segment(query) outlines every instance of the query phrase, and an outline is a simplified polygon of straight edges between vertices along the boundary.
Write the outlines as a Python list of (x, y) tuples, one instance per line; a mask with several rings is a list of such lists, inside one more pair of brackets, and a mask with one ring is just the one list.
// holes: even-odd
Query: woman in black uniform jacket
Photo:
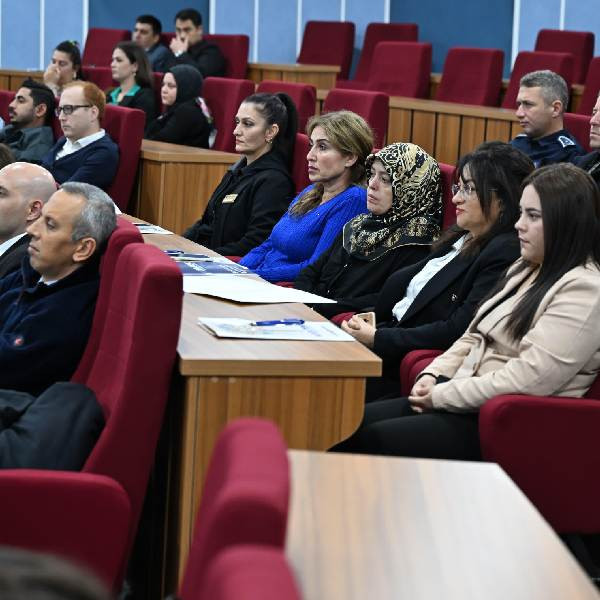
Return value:
[(236, 140), (236, 152), (242, 153), (242, 158), (230, 168), (213, 194), (202, 218), (184, 233), (185, 237), (227, 256), (243, 256), (267, 239), (273, 227), (285, 212), (295, 194), (295, 187), (290, 175), (290, 168), (297, 129), (297, 112), (294, 104), (287, 94), (261, 94), (253, 94), (243, 101), (237, 112), (234, 133)]
[(146, 129), (145, 138), (158, 141), (205, 148), (209, 148), (209, 136), (212, 130), (212, 119), (204, 101), (200, 96), (203, 82), (202, 76), (198, 70), (188, 65), (179, 65), (171, 68), (164, 76), (161, 91), (162, 102), (166, 109), (164, 113), (149, 124)]
[(367, 206), (369, 213), (359, 215), (347, 223), (342, 232), (327, 251), (316, 261), (302, 270), (293, 287), (337, 300), (337, 304), (317, 304), (312, 307), (328, 318), (345, 311), (360, 311), (375, 304), (379, 290), (387, 278), (398, 269), (418, 262), (428, 254), (432, 242), (439, 236), (442, 206), (440, 171), (437, 162), (420, 147), (409, 143), (394, 143), (367, 157), (366, 166), (368, 175)]
[(436, 244), (430, 256), (419, 263), (399, 270), (388, 279), (382, 289), (376, 307), (377, 328), (373, 328), (355, 316), (341, 327), (369, 347), (384, 360), (383, 378), (370, 380), (367, 387), (367, 400), (372, 400), (391, 392), (397, 393), (399, 364), (406, 353), (415, 349), (446, 349), (464, 333), (482, 299), (491, 291), (508, 267), (519, 255), (519, 245), (514, 225), (519, 215), (520, 184), (534, 168), (530, 158), (509, 144), (498, 142), (486, 142), (460, 160), (458, 170), (460, 184), (453, 187), (458, 223), (449, 229)]

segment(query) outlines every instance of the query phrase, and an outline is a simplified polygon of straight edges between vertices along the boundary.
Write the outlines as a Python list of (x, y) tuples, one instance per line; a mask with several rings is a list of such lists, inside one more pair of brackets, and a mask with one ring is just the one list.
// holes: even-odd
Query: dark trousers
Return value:
[(438, 411), (419, 413), (413, 411), (407, 398), (394, 398), (367, 403), (363, 420), (357, 431), (349, 438), (331, 448), (332, 452), (341, 452), (431, 458), (466, 460), (481, 460), (478, 427), (478, 413), (460, 414)]

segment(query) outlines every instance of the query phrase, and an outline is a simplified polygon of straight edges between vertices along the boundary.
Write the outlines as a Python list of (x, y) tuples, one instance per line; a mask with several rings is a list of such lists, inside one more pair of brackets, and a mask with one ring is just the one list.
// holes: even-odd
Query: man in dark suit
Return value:
[(19, 268), (22, 258), (26, 256), (30, 237), (26, 232), (26, 228), (40, 216), (42, 207), (56, 190), (56, 184), (51, 174), (45, 169), (37, 165), (21, 162), (17, 162), (6, 166), (0, 170), (0, 278)]

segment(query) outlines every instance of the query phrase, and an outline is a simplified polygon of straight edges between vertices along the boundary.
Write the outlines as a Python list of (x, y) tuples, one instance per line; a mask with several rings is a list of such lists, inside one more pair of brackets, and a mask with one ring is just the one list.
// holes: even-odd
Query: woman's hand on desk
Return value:
[(376, 328), (366, 322), (355, 314), (349, 321), (342, 321), (341, 328), (348, 333), (358, 341), (362, 343), (369, 348), (373, 348)]
[(408, 399), (414, 411), (419, 412), (433, 408), (432, 399), (432, 395), (433, 389), (437, 382), (436, 378), (431, 375), (424, 375), (415, 382), (412, 388)]

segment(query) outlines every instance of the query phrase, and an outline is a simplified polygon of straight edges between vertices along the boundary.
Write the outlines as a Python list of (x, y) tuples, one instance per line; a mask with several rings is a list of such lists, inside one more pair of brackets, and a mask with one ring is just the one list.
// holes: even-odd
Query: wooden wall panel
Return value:
[(388, 143), (401, 142), (408, 142), (412, 141), (413, 120), (413, 111), (409, 109), (405, 110), (396, 108), (390, 108), (388, 124), (387, 139)]
[(458, 157), (465, 155), (485, 140), (485, 129), (486, 123), (485, 119), (476, 117), (463, 117), (462, 122), (460, 142)]
[(412, 140), (408, 140), (420, 146), (426, 151), (433, 156), (435, 153), (436, 117), (437, 115), (434, 113), (414, 110), (413, 117)]
[(448, 164), (455, 164), (459, 157), (458, 154), (460, 144), (461, 130), (461, 117), (456, 115), (449, 115), (439, 114), (437, 118), (436, 131), (435, 152), (435, 156), (438, 161)]

